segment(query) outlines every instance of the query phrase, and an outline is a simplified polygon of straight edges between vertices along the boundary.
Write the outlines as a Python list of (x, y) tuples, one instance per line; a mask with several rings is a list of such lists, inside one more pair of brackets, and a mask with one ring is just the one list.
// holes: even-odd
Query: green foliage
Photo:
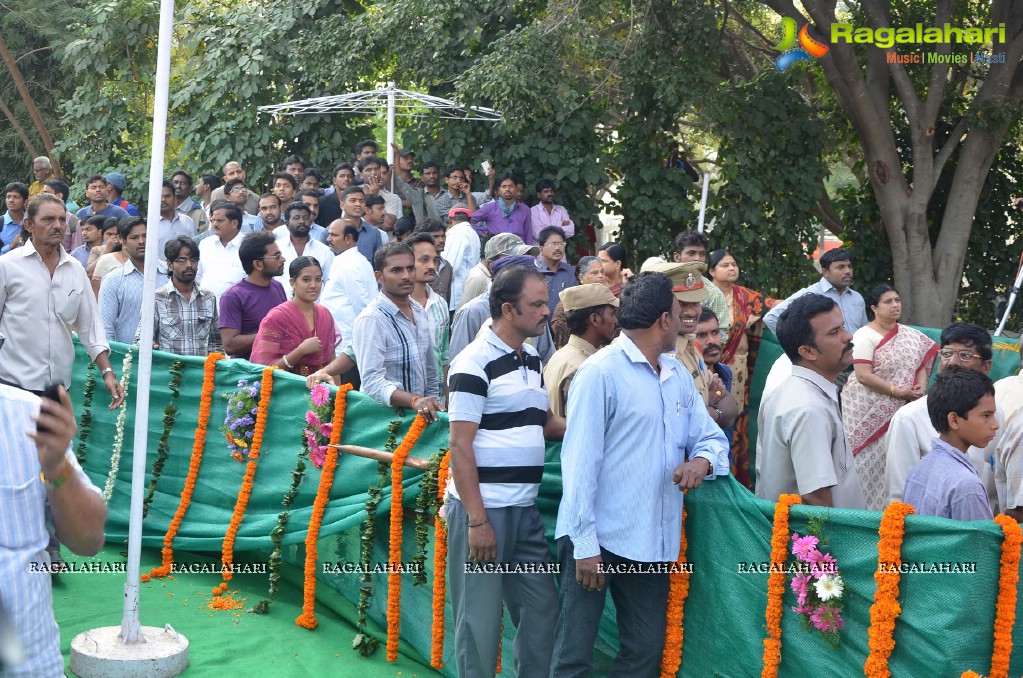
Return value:
[(827, 141), (826, 127), (792, 87), (795, 75), (768, 73), (744, 83), (729, 83), (726, 96), (731, 105), (721, 109), (718, 121), (722, 142), (719, 153), (721, 187), (716, 196), (717, 221), (712, 235), (715, 247), (728, 245), (736, 255), (741, 266), (744, 284), (769, 296), (783, 297), (817, 278), (808, 258), (818, 239), (818, 228), (811, 211), (820, 198), (820, 181), (827, 172), (821, 157)]

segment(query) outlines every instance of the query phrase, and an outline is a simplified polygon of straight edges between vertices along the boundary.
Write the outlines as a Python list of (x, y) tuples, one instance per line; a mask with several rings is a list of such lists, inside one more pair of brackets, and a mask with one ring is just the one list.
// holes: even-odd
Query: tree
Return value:
[[(877, 0), (865, 0), (852, 18), (855, 23), (873, 28), (909, 26), (919, 22), (932, 26), (954, 25), (993, 26), (1005, 23), (1005, 42), (1002, 46), (1006, 62), (983, 66), (936, 63), (925, 69), (886, 62), (886, 51), (874, 46), (863, 47), (841, 41), (831, 42), (829, 53), (818, 61), (835, 97), (854, 130), (869, 181), (890, 244), (895, 281), (908, 310), (906, 321), (942, 327), (951, 317), (962, 279), (972, 225), (986, 177), (996, 154), (1017, 120), (1023, 89), (1023, 10), (1016, 2), (995, 0), (982, 6), (945, 0), (934, 3), (901, 3), (897, 6)], [(932, 238), (927, 217), (941, 176), (953, 153), (958, 156), (939, 227)], [(832, 25), (839, 22), (833, 0), (804, 0), (802, 4), (820, 35), (830, 36)], [(940, 43), (933, 45), (899, 46), (898, 52), (924, 55), (930, 51), (942, 56), (968, 53), (968, 46)], [(803, 26), (807, 21), (790, 0), (764, 0), (767, 5)], [(911, 151), (907, 160), (901, 158), (895, 127), (906, 124)]]

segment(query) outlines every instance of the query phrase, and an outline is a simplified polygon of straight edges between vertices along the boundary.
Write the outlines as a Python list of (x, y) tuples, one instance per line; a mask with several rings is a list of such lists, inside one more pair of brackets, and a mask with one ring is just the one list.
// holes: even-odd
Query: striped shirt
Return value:
[[(473, 444), (482, 498), (485, 507), (531, 506), (535, 503), (543, 473), (545, 445), (543, 432), (548, 410), (548, 396), (543, 384), (541, 361), (534, 348), (524, 343), (521, 355), (500, 339), (492, 329), (487, 329), (455, 358), (449, 369), (449, 421), (468, 421), (479, 425)], [(452, 476), (447, 486), (452, 497), (460, 498)]]
[(410, 321), (384, 293), (380, 292), (355, 320), (352, 331), (352, 342), (362, 383), (360, 390), (382, 404), (389, 405), (391, 396), (398, 388), (411, 394), (433, 397), (439, 397), (439, 380), (433, 355), (433, 341), (430, 321), (423, 307), (413, 299), (409, 299), (415, 322)]
[[(141, 317), (144, 276), (130, 259), (103, 277), (99, 292), (99, 308), (107, 339), (130, 344), (134, 341)], [(157, 269), (156, 286), (160, 287), (170, 280), (164, 271)]]
[[(49, 540), (45, 519), (46, 491), (39, 478), (40, 468), (36, 446), (25, 432), (33, 427), (30, 418), (39, 411), (40, 399), (32, 394), (11, 387), (0, 385), (0, 483), (0, 505), (2, 512), (0, 523), (0, 610), (10, 618), (26, 653), (27, 662), (4, 671), (3, 676), (64, 676), (59, 633), (53, 613), (50, 574), (32, 563), (49, 564), (46, 548)], [(85, 486), (99, 493), (79, 466), (69, 447), (66, 457)]]

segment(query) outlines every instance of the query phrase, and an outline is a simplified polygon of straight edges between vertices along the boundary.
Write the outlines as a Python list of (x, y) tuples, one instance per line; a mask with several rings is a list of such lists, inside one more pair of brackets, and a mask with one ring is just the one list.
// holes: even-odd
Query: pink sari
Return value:
[[(882, 510), (887, 503), (887, 488), (885, 482), (885, 459), (884, 438), (892, 417), (907, 401), (872, 391), (861, 384), (853, 373), (849, 377), (841, 396), (843, 425), (854, 456), (869, 510)], [(936, 343), (918, 330), (897, 324), (879, 343), (870, 362), (876, 375), (900, 388), (912, 387), (916, 374), (922, 368), (929, 372), (937, 355), (938, 347)]]
[(324, 367), (334, 359), (337, 340), (334, 320), (328, 309), (320, 304), (314, 304), (314, 329), (310, 332), (305, 317), (295, 302), (289, 300), (272, 309), (261, 322), (252, 349), (250, 362), (266, 365), (271, 364), (296, 348), (306, 339), (315, 336), (319, 338), (322, 346), (322, 352), (306, 355), (295, 364), (291, 372), (306, 376)]

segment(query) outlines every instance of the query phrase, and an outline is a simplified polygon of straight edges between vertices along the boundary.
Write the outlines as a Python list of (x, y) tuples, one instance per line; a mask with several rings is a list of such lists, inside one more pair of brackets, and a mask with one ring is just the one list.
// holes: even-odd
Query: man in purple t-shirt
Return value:
[(260, 323), (270, 310), (287, 300), (283, 284), (273, 279), (284, 272), (284, 258), (270, 232), (257, 231), (247, 234), (243, 239), (238, 251), (246, 277), (228, 288), (220, 298), (220, 312), (219, 323), (223, 345), (226, 352), (232, 358), (249, 358), (254, 340)]

